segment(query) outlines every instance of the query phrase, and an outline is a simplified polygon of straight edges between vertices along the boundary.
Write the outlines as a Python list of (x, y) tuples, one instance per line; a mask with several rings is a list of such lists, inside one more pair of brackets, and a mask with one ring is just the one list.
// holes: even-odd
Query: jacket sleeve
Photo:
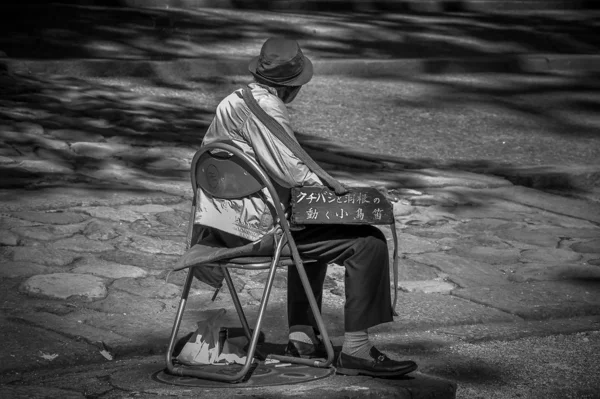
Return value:
[[(247, 135), (247, 139), (253, 148), (257, 159), (260, 164), (275, 182), (284, 187), (289, 188), (297, 186), (322, 184), (321, 180), (275, 136), (274, 136), (254, 114), (250, 114), (243, 128), (243, 134)], [(296, 139), (291, 128), (287, 111), (283, 107), (276, 104), (266, 103), (268, 104), (261, 104), (267, 113), (280, 123), (287, 133), (295, 140)]]

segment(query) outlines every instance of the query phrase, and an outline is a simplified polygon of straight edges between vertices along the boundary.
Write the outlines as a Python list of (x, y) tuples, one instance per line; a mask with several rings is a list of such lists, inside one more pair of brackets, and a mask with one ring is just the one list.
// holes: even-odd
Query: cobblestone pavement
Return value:
[[(86, 363), (107, 363), (134, 355), (157, 354), (165, 348), (185, 273), (170, 273), (175, 260), (184, 252), (191, 192), (188, 171), (194, 150), (199, 144), (197, 133), (210, 123), (211, 108), (190, 107), (188, 98), (177, 100), (177, 87), (166, 100), (146, 91), (124, 90), (91, 84), (60, 75), (42, 79), (13, 79), (10, 75), (0, 74), (2, 87), (9, 90), (0, 103), (0, 294), (3, 348), (0, 354), (0, 383), (19, 382), (21, 371)], [(328, 142), (319, 141), (310, 148), (315, 157), (346, 184), (385, 186), (394, 205), (401, 255), (399, 315), (393, 323), (373, 329), (374, 339), (386, 348), (420, 348), (432, 335), (471, 340), (497, 336), (519, 337), (600, 330), (600, 203), (577, 196), (562, 196), (517, 185), (501, 177), (447, 168), (431, 168), (391, 156), (368, 156), (338, 148), (327, 152)], [(335, 344), (341, 343), (344, 268), (331, 264), (325, 284), (324, 315)], [(236, 315), (225, 291), (211, 303), (212, 290), (196, 281), (181, 331), (190, 332), (204, 312), (220, 308), (228, 309), (226, 323), (236, 323)], [(286, 273), (277, 274), (264, 330), (270, 342), (284, 343)], [(260, 298), (265, 272), (235, 272), (234, 281), (244, 304), (255, 308)], [(194, 95), (200, 104), (213, 103), (227, 87), (208, 80)], [(382, 228), (391, 245), (392, 235), (388, 228)]]
[[(190, 201), (188, 170), (196, 138), (190, 133), (201, 124), (202, 114), (186, 122), (187, 110), (132, 92), (125, 102), (132, 108), (110, 114), (106, 120), (84, 117), (72, 126), (73, 116), (18, 106), (3, 107), (1, 158), (4, 188), (0, 192), (0, 232), (2, 330), (5, 348), (0, 355), (3, 372), (16, 376), (18, 370), (87, 362), (108, 362), (110, 358), (157, 353), (165, 347), (185, 273), (169, 273), (174, 262), (183, 253)], [(552, 327), (535, 328), (535, 322), (571, 320), (562, 332), (598, 330), (600, 295), (597, 282), (600, 277), (600, 204), (556, 195), (512, 184), (503, 178), (449, 169), (406, 169), (391, 156), (381, 160), (316, 152), (316, 156), (347, 184), (385, 185), (394, 204), (401, 254), (399, 314), (394, 323), (374, 329), (375, 338), (387, 342), (407, 331), (444, 331), (452, 336), (458, 327), (495, 326), (523, 331), (552, 332)], [(325, 283), (324, 313), (335, 343), (340, 343), (344, 292), (342, 267), (332, 264)], [(195, 322), (208, 309), (227, 308), (227, 323), (235, 324), (235, 313), (225, 292), (211, 303), (212, 289), (195, 282), (182, 331), (193, 331)], [(278, 274), (264, 331), (272, 342), (285, 342), (287, 332), (280, 328), (285, 316), (285, 273)], [(243, 302), (251, 308), (259, 303), (265, 272), (235, 273), (234, 280)], [(70, 113), (98, 102), (104, 107), (115, 96), (125, 94), (72, 89), (60, 101), (71, 104)], [(24, 88), (15, 96), (46, 101), (48, 109), (57, 101), (50, 85), (44, 92)], [(152, 108), (174, 127), (169, 133), (143, 113)], [(460, 332), (465, 336), (477, 336), (477, 332)], [(382, 228), (391, 242), (391, 231)], [(119, 115), (119, 124), (109, 118)]]

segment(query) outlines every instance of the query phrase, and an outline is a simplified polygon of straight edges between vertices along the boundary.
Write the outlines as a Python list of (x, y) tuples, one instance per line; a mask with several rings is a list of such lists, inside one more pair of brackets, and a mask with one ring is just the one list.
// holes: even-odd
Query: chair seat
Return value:
[[(233, 268), (250, 269), (268, 269), (273, 259), (272, 257), (256, 257), (250, 256), (248, 257), (239, 257), (206, 264), (206, 266), (217, 266)], [(281, 257), (278, 266), (283, 267), (293, 266), (295, 263), (291, 257)], [(307, 263), (316, 262), (316, 260), (310, 259), (302, 259), (302, 263)]]

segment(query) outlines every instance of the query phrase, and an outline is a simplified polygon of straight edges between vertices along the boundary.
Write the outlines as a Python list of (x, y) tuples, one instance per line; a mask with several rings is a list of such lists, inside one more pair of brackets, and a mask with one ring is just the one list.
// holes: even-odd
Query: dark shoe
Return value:
[(411, 372), (417, 369), (417, 364), (411, 360), (401, 361), (396, 361), (389, 358), (374, 347), (372, 347), (369, 354), (372, 359), (364, 359), (348, 355), (342, 352), (339, 356), (336, 363), (336, 374), (356, 376), (354, 375), (364, 375), (376, 377), (391, 377), (400, 376)]
[(298, 357), (307, 359), (316, 358), (327, 358), (327, 353), (324, 345), (321, 340), (317, 345), (294, 340), (289, 340), (285, 352), (285, 356)]

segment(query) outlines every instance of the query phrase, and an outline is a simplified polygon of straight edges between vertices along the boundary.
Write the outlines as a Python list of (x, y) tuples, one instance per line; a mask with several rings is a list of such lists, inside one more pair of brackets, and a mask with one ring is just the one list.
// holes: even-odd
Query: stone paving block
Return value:
[(95, 143), (100, 142), (104, 140), (104, 136), (97, 134), (81, 130), (61, 129), (56, 130), (49, 130), (48, 134), (58, 139), (72, 143), (81, 141)]
[(569, 250), (553, 248), (546, 248), (542, 249), (532, 249), (522, 251), (520, 259), (524, 262), (536, 262), (559, 263), (563, 263), (576, 262), (581, 259), (581, 255), (575, 252)]
[(0, 387), (0, 397), (7, 398), (52, 398), (74, 399), (84, 399), (85, 397), (82, 393), (70, 391), (70, 390), (55, 388), (44, 386), (14, 386), (4, 385)]
[(110, 240), (119, 236), (119, 233), (113, 228), (111, 223), (106, 221), (98, 220), (93, 220), (85, 226), (83, 233), (88, 239), (92, 240), (96, 240), (105, 241)]
[(40, 125), (32, 124), (24, 122), (22, 126), (29, 125), (32, 129), (16, 129), (12, 128), (0, 130), (0, 136), (3, 140), (3, 142), (14, 144), (14, 143), (23, 144), (30, 144), (35, 142), (36, 137), (43, 134), (43, 129)]
[(507, 277), (509, 281), (518, 282), (544, 281), (561, 280), (600, 280), (600, 268), (591, 265), (575, 264), (549, 263), (546, 262), (542, 263), (532, 263), (512, 265), (511, 270)]
[(442, 226), (457, 220), (457, 218), (454, 214), (435, 207), (428, 207), (426, 208), (418, 208), (418, 212), (414, 212), (406, 216), (399, 216), (395, 219), (405, 226), (429, 228)]
[(408, 201), (404, 200), (400, 200), (393, 203), (393, 212), (394, 216), (404, 216), (409, 215), (415, 211), (415, 207), (411, 205)]
[(414, 254), (432, 252), (439, 250), (439, 245), (435, 242), (422, 237), (416, 237), (410, 234), (400, 232), (398, 235), (398, 254)]
[(180, 240), (179, 241), (167, 240), (142, 236), (134, 236), (130, 246), (135, 249), (145, 252), (153, 254), (179, 255), (183, 255), (186, 249), (186, 244)]
[(70, 165), (60, 161), (43, 159), (37, 160), (31, 160), (27, 159), (29, 160), (24, 160), (12, 166), (15, 170), (23, 170), (34, 173), (39, 173), (44, 175), (51, 174), (69, 174), (73, 173), (73, 167)]
[(540, 320), (544, 319), (596, 315), (600, 315), (600, 288), (595, 280), (582, 280), (549, 281), (513, 284), (501, 286), (482, 286), (453, 290), (453, 295), (488, 306), (531, 320)]
[(513, 184), (504, 179), (489, 175), (489, 176), (458, 170), (442, 170), (420, 169), (417, 173), (406, 169), (399, 178), (396, 172), (395, 180), (401, 183), (406, 180), (407, 184), (400, 185), (416, 189), (450, 187), (455, 191), (460, 191), (464, 188), (490, 188), (511, 186)]
[(585, 241), (576, 243), (571, 246), (572, 250), (580, 253), (591, 254), (600, 254), (600, 239), (594, 239), (596, 240)]
[(158, 298), (163, 299), (174, 298), (180, 294), (181, 288), (174, 284), (168, 283), (163, 280), (160, 280), (153, 277), (139, 279), (125, 278), (117, 280), (111, 285), (111, 289), (118, 289), (139, 296), (149, 298)]
[(86, 258), (83, 262), (79, 263), (77, 267), (73, 268), (70, 272), (81, 274), (90, 274), (111, 279), (128, 278), (136, 278), (145, 277), (149, 274), (143, 269), (136, 266), (125, 265), (100, 259), (91, 258)]
[(454, 230), (463, 234), (487, 234), (498, 231), (501, 232), (508, 229), (512, 229), (524, 226), (526, 225), (522, 223), (507, 222), (507, 220), (490, 217), (483, 219), (466, 219), (461, 221), (454, 226)]
[(12, 215), (14, 217), (33, 222), (48, 224), (66, 225), (73, 224), (78, 224), (90, 218), (84, 214), (66, 211), (46, 212), (29, 211), (13, 212)]
[[(10, 159), (17, 158), (20, 156), (20, 153), (15, 149), (11, 147), (4, 147), (0, 146), (0, 156), (7, 157)], [(5, 130), (5, 126), (0, 125), (0, 131)]]
[[(413, 281), (432, 280), (438, 277), (438, 269), (428, 265), (416, 262), (409, 258), (403, 258), (399, 260), (398, 274), (399, 280), (404, 281)], [(340, 283), (343, 283), (343, 275), (342, 273), (339, 279)]]
[(72, 237), (58, 240), (50, 244), (49, 243), (49, 248), (62, 249), (67, 249), (76, 252), (83, 252), (87, 253), (89, 252), (93, 253), (109, 251), (115, 249), (114, 246), (102, 241), (91, 240), (82, 235), (77, 235)]
[(175, 227), (186, 234), (187, 234), (190, 212), (174, 211), (170, 212), (164, 212), (156, 214), (156, 220), (161, 223), (165, 225)]
[(122, 264), (137, 266), (147, 269), (166, 270), (172, 270), (179, 257), (180, 256), (157, 254), (140, 253), (122, 250), (118, 250), (100, 254), (100, 258)]
[[(25, 220), (15, 217), (0, 217), (0, 228), (5, 231), (18, 227), (34, 226), (39, 225), (42, 223)], [(8, 216), (7, 214), (3, 216)]]
[(138, 220), (129, 226), (131, 231), (141, 236), (146, 236), (162, 238), (170, 238), (175, 241), (183, 243), (187, 234), (187, 230), (181, 226), (166, 225), (155, 221), (150, 221), (145, 219), (143, 220)]
[(9, 262), (0, 262), (0, 277), (7, 278), (17, 278), (34, 276), (34, 275), (51, 273), (54, 270), (46, 266), (33, 263), (29, 262)]
[(508, 283), (504, 274), (496, 267), (481, 261), (466, 259), (459, 256), (439, 252), (437, 253), (419, 254), (409, 255), (409, 259), (420, 263), (429, 265), (447, 274), (449, 280), (461, 287), (468, 287), (492, 285), (502, 285)]
[(536, 231), (548, 234), (554, 235), (561, 238), (576, 239), (589, 239), (600, 238), (600, 227), (594, 226), (584, 221), (580, 221), (590, 226), (588, 227), (575, 228), (571, 227), (562, 227), (556, 226), (542, 227)]
[(12, 232), (7, 230), (1, 230), (0, 233), (0, 245), (7, 246), (14, 246), (18, 245), (19, 240), (19, 236)]
[[(195, 152), (192, 148), (186, 147), (174, 147), (166, 144), (159, 147), (133, 146), (131, 151), (126, 154), (123, 154), (123, 158), (129, 161), (138, 162), (142, 162), (149, 159), (154, 159), (166, 157), (184, 160), (185, 159), (191, 161)], [(109, 142), (120, 142), (124, 139), (115, 136), (107, 140)]]
[(14, 228), (13, 231), (21, 236), (33, 239), (45, 241), (56, 240), (71, 237), (81, 232), (86, 226), (86, 224), (77, 224), (73, 225), (46, 225), (27, 227)]
[(436, 240), (439, 244), (439, 240), (442, 239), (456, 238), (461, 235), (455, 230), (455, 224), (446, 223), (446, 224), (438, 226), (433, 226), (421, 225), (404, 227), (402, 230), (405, 233), (410, 234), (414, 236), (427, 238)]
[(396, 310), (399, 316), (394, 317), (394, 323), (388, 323), (370, 328), (368, 332), (403, 332), (413, 329), (425, 329), (430, 327), (469, 324), (504, 322), (512, 322), (520, 320), (520, 317), (487, 305), (457, 297), (453, 294), (456, 290), (450, 295), (435, 293), (428, 294), (420, 292), (407, 293), (399, 292)]
[[(139, 317), (144, 318), (144, 315), (153, 315), (165, 311), (166, 307), (165, 303), (155, 299), (145, 298), (115, 289), (110, 289), (107, 298), (83, 305), (87, 308), (96, 310), (105, 313), (114, 314), (118, 313), (132, 317)], [(174, 317), (173, 312), (168, 313)]]
[[(64, 187), (41, 187), (35, 190), (19, 189), (0, 189), (0, 212), (16, 212), (38, 210), (36, 211), (63, 209), (79, 207), (95, 207), (102, 206), (113, 207), (126, 204), (143, 204), (147, 203), (166, 204), (176, 204), (182, 202), (182, 197), (159, 191), (141, 191), (135, 188), (124, 186), (116, 185), (115, 190), (108, 190), (104, 188), (91, 188), (83, 184), (74, 184)], [(80, 213), (80, 217), (89, 218), (86, 214)], [(64, 224), (72, 224), (78, 222), (72, 221)], [(187, 198), (191, 198), (191, 188)]]
[(132, 182), (138, 187), (151, 191), (159, 191), (186, 198), (192, 198), (192, 187), (189, 181), (189, 175), (187, 171), (177, 176), (174, 177), (169, 180), (160, 180), (160, 176), (149, 175), (145, 178), (140, 178)]
[(481, 250), (480, 248), (490, 248), (497, 251), (499, 256), (496, 262), (498, 262), (507, 257), (512, 258), (518, 250), (513, 243), (508, 243), (492, 234), (481, 233), (476, 235), (466, 235), (454, 240), (454, 245), (452, 249), (455, 252), (473, 253), (473, 256), (488, 259), (495, 251), (490, 251), (487, 255), (485, 250)]
[(8, 157), (0, 155), (0, 164), (2, 165), (6, 165), (13, 164), (17, 162), (15, 159)]
[(132, 211), (137, 213), (144, 214), (155, 214), (174, 211), (172, 207), (158, 204), (146, 204), (142, 205), (124, 205), (117, 208), (119, 209), (123, 209)]
[(520, 250), (515, 248), (496, 248), (485, 246), (474, 246), (472, 247), (460, 247), (456, 249), (455, 253), (463, 257), (473, 260), (493, 265), (498, 264), (509, 264), (517, 262), (519, 258)]
[(42, 247), (11, 247), (9, 255), (12, 260), (29, 262), (51, 266), (65, 266), (72, 263), (82, 255), (65, 250)]
[(184, 213), (186, 216), (186, 221), (189, 220), (189, 214), (191, 211), (191, 196), (189, 200), (187, 200), (181, 201), (175, 204), (171, 205), (175, 211), (179, 211)]
[(572, 198), (563, 197), (524, 187), (518, 186), (506, 187), (508, 188), (486, 190), (492, 195), (525, 205), (535, 207), (542, 207), (543, 210), (559, 214), (589, 221), (596, 223), (600, 223), (600, 204), (593, 202)]
[(163, 170), (178, 170), (189, 171), (189, 162), (187, 162), (173, 158), (165, 158), (167, 159), (162, 159), (151, 162), (146, 164), (145, 167), (149, 169)]
[(43, 136), (36, 136), (35, 141), (39, 146), (45, 149), (52, 150), (62, 151), (66, 151), (70, 148), (68, 144), (61, 140), (57, 140)]
[(142, 215), (136, 212), (130, 210), (124, 209), (116, 209), (112, 207), (104, 206), (99, 207), (88, 207), (76, 208), (77, 211), (80, 211), (95, 218), (101, 219), (105, 219), (115, 221), (122, 221), (131, 222), (135, 221), (139, 219), (143, 219)]
[(420, 292), (428, 294), (433, 293), (446, 294), (450, 294), (457, 286), (449, 282), (433, 279), (435, 280), (411, 281), (399, 281), (398, 285), (398, 289), (409, 293), (416, 292)]
[(51, 150), (43, 148), (36, 148), (34, 152), (36, 156), (40, 159), (42, 159), (59, 163), (66, 163), (72, 167), (74, 163), (74, 158), (71, 153), (66, 151), (60, 150)]
[(72, 151), (78, 155), (95, 159), (105, 159), (127, 151), (131, 150), (131, 146), (126, 144), (107, 143), (95, 142), (74, 142), (70, 147)]
[(546, 248), (556, 248), (559, 242), (559, 236), (543, 231), (527, 229), (520, 229), (511, 227), (506, 229), (499, 228), (495, 235), (505, 240), (528, 244)]
[(55, 273), (51, 274), (39, 275), (28, 278), (21, 286), (20, 290), (28, 295), (53, 299), (68, 299), (72, 297), (78, 297), (90, 301), (106, 297), (107, 293), (107, 289), (104, 280), (98, 277), (84, 274), (64, 273)]

